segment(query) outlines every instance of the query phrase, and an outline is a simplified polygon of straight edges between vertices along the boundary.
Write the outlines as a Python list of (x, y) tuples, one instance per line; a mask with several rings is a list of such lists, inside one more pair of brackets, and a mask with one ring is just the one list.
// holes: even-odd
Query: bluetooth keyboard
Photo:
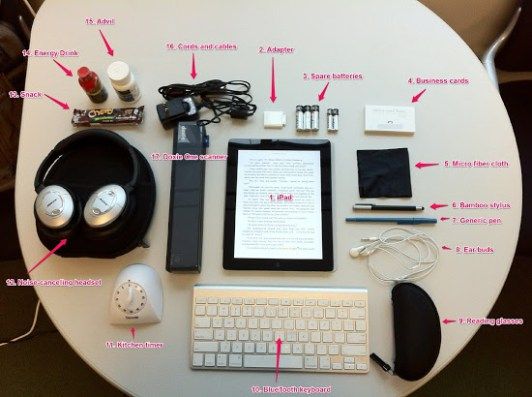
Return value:
[(245, 286), (198, 285), (194, 287), (193, 300), (191, 346), (191, 368), (196, 369), (239, 370), (275, 370), (277, 349), (280, 350), (279, 368), (284, 371), (339, 373), (367, 373), (369, 369), (367, 289), (353, 288), (321, 288)]

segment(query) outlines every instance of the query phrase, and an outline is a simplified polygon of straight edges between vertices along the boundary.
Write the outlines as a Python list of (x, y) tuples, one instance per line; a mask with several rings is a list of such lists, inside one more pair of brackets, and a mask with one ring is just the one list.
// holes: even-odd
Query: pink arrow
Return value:
[(451, 218), (447, 217), (441, 217), (440, 219), (442, 222), (445, 221), (449, 220)]
[(442, 322), (447, 325), (447, 324), (456, 322), (456, 320), (447, 319), (447, 318), (442, 321)]
[(423, 89), (422, 91), (417, 94), (413, 96), (411, 102), (413, 103), (418, 102), (420, 97), (425, 93), (426, 89)]
[(102, 38), (107, 49), (107, 53), (111, 56), (114, 56), (114, 51), (111, 47), (106, 38), (101, 30), (99, 30), (99, 32)]
[(425, 168), (426, 167), (437, 166), (440, 164), (438, 163), (428, 163), (418, 162), (418, 163), (414, 165), (419, 169)]
[(195, 79), (197, 75), (196, 68), (195, 55), (196, 54), (192, 53), (191, 74), (190, 72), (190, 74), (193, 79)]
[(271, 71), (271, 93), (270, 98), (272, 102), (273, 104), (277, 98), (276, 96), (276, 92), (275, 73), (275, 68), (274, 59), (272, 56)]
[(130, 330), (133, 340), (135, 337), (136, 329), (133, 327), (131, 327)]
[(276, 383), (278, 380), (280, 363), (281, 348), (282, 342), (281, 338), (278, 338), (276, 341), (276, 362), (275, 377)]
[(325, 95), (326, 92), (329, 85), (329, 82), (327, 82), (327, 83), (321, 92), (318, 96), (318, 100), (321, 101), (324, 99)]
[(434, 203), (432, 204), (431, 204), (430, 208), (433, 208), (431, 209), (436, 210), (440, 208), (446, 207), (449, 205), (445, 204), (440, 204)]
[(443, 247), (442, 245), (442, 249), (445, 250), (453, 250), (449, 247), (444, 245)]
[(69, 105), (66, 103), (60, 101), (46, 94), (44, 94), (45, 96), (60, 106), (65, 110), (67, 110), (69, 109)]
[(71, 77), (73, 76), (72, 71), (54, 59), (53, 62), (54, 62), (65, 72), (66, 76)]
[(57, 251), (59, 249), (67, 243), (67, 239), (63, 239), (49, 252), (38, 262), (28, 271), (28, 275), (30, 273), (41, 264)]

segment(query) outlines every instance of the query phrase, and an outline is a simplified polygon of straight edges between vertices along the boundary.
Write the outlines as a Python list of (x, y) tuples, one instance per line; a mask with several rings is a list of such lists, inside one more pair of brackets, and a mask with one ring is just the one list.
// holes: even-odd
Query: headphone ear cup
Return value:
[(97, 229), (106, 227), (114, 223), (121, 215), (128, 204), (128, 195), (122, 186), (115, 184), (111, 184), (100, 188), (91, 194), (84, 207), (83, 214), (84, 219), (87, 225), (91, 228)]
[(39, 193), (35, 201), (34, 208), (35, 213), (38, 220), (45, 228), (57, 230), (66, 228), (76, 217), (77, 213), (77, 202), (69, 191), (63, 187), (58, 185), (51, 185), (43, 188)]

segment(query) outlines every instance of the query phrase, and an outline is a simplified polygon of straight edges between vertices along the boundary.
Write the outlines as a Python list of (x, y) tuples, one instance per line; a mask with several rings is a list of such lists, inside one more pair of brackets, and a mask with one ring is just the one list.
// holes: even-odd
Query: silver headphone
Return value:
[[(122, 213), (127, 203), (127, 195), (124, 189), (120, 185), (112, 184), (103, 187), (93, 192), (84, 207), (83, 216), (85, 221), (91, 228), (101, 228), (109, 225), (115, 221)], [(48, 227), (54, 229), (58, 229), (68, 226), (74, 215), (74, 200), (68, 191), (62, 187), (57, 185), (51, 185), (46, 187), (39, 193), (35, 203), (36, 214), (41, 222)]]

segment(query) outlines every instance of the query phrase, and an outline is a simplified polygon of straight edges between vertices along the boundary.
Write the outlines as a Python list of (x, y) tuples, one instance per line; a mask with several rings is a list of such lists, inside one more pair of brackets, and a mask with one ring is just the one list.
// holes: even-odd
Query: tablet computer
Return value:
[(334, 266), (333, 257), (331, 179), (331, 143), (325, 139), (297, 139), (291, 140), (251, 139), (231, 139), (228, 145), (228, 153), (226, 185), (223, 265), (225, 269), (244, 270), (332, 271)]

